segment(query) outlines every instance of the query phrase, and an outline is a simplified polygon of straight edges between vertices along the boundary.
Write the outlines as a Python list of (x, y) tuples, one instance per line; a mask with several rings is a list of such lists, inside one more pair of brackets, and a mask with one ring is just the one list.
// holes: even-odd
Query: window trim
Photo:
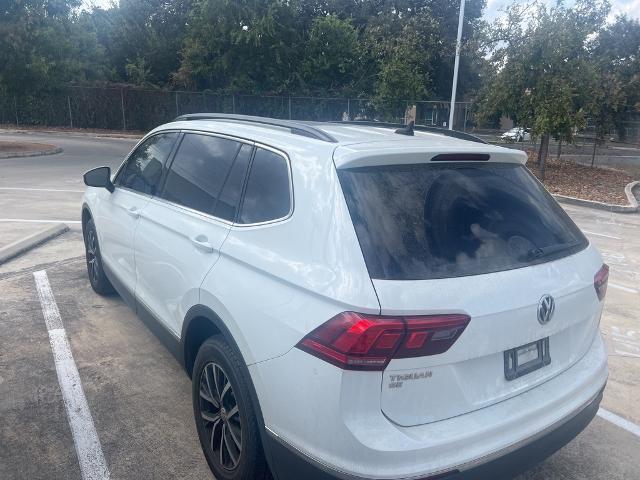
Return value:
[(120, 173), (125, 167), (130, 158), (144, 142), (158, 135), (170, 133), (176, 133), (177, 137), (172, 146), (171, 150), (162, 165), (163, 167), (162, 175), (159, 182), (157, 191), (159, 191), (163, 188), (167, 171), (169, 166), (172, 161), (178, 146), (181, 141), (182, 137), (181, 131), (178, 129), (168, 129), (155, 132), (147, 135), (140, 140), (136, 144), (127, 155), (111, 178), (113, 184), (116, 189), (120, 189), (128, 192), (140, 195), (147, 198), (153, 198), (157, 196), (157, 193), (154, 195), (141, 192), (122, 185), (114, 181)]

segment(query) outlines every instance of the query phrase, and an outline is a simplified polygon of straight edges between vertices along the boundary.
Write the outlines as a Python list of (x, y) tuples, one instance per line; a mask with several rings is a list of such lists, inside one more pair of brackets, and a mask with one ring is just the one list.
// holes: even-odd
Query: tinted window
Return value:
[(216, 202), (242, 144), (236, 141), (210, 136), (194, 134), (185, 134), (168, 172), (162, 196), (168, 200), (205, 213), (212, 214)]
[(407, 165), (368, 167), (340, 170), (339, 177), (371, 278), (399, 280), (443, 278), (480, 274), (522, 267), (551, 260), (574, 253), (587, 245), (586, 239), (567, 215), (521, 164), (487, 164), (481, 165), (459, 164), (438, 165), (416, 164)]
[(162, 176), (164, 165), (172, 149), (174, 143), (178, 135), (177, 133), (166, 133), (153, 136), (140, 145), (130, 156), (126, 164), (119, 174), (115, 182), (121, 186), (135, 190), (144, 193), (154, 195)]
[(268, 150), (257, 148), (248, 179), (239, 220), (240, 223), (257, 223), (282, 218), (290, 212), (291, 204), (288, 166), (286, 160), (280, 155)]
[(244, 144), (240, 150), (225, 181), (218, 199), (215, 205), (213, 214), (217, 217), (231, 221), (235, 221), (238, 207), (247, 170), (253, 149), (250, 145)]

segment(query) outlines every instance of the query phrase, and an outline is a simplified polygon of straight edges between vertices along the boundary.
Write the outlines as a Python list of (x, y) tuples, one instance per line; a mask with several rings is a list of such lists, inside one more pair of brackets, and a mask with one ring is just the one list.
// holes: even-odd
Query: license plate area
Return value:
[(510, 381), (539, 369), (546, 365), (550, 364), (551, 361), (549, 349), (549, 336), (540, 340), (511, 349), (504, 352), (504, 370), (506, 380)]

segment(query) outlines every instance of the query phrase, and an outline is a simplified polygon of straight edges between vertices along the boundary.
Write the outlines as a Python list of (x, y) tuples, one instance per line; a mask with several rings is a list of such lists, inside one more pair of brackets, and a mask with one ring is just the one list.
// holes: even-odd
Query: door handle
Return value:
[(191, 242), (200, 250), (207, 253), (214, 253), (214, 247), (208, 242), (208, 238), (204, 235), (201, 234), (190, 238)]
[(127, 214), (135, 219), (139, 218), (140, 217), (140, 213), (137, 207), (131, 207), (127, 209), (126, 210)]

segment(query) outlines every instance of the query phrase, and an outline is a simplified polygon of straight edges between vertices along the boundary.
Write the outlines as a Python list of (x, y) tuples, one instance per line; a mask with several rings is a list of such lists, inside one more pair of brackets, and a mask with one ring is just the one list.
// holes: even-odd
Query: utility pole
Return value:
[(460, 52), (461, 48), (461, 40), (464, 16), (465, 0), (460, 1), (459, 17), (457, 37), (454, 70), (452, 89), (450, 110), (449, 119), (449, 124), (448, 126), (449, 130), (453, 130), (453, 125), (455, 104), (457, 85)]

